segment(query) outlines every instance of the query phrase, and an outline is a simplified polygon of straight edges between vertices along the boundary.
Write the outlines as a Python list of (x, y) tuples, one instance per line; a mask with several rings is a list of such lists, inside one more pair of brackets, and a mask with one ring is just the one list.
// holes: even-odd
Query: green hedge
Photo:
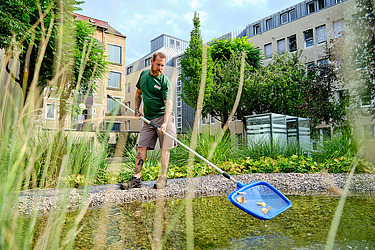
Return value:
[[(349, 172), (356, 161), (356, 158), (352, 157), (340, 157), (332, 159), (327, 159), (323, 162), (319, 163), (308, 157), (294, 155), (290, 157), (282, 157), (280, 156), (275, 159), (270, 157), (261, 157), (258, 161), (251, 158), (239, 159), (235, 162), (229, 161), (223, 163), (217, 166), (231, 175), (253, 173), (318, 173), (325, 169), (330, 173), (344, 173)], [(186, 166), (180, 167), (171, 163), (168, 168), (167, 177), (170, 179), (202, 176), (214, 174), (219, 174), (214, 168), (204, 163), (197, 163), (190, 169)], [(160, 167), (158, 166), (149, 165), (144, 167), (142, 170), (142, 180), (146, 181), (151, 180), (156, 180), (159, 172)], [(375, 173), (375, 166), (372, 164), (362, 159), (358, 159), (355, 173)], [(123, 169), (120, 175), (119, 182), (123, 182), (132, 176), (134, 170), (128, 166)]]

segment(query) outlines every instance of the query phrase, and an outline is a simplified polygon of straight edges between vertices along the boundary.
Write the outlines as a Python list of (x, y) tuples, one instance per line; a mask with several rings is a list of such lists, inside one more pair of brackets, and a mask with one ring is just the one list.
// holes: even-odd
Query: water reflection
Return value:
[[(250, 216), (234, 206), (225, 197), (193, 198), (194, 248), (197, 249), (291, 249), (323, 249), (336, 206), (338, 202), (338, 197), (316, 196), (290, 196), (293, 207), (270, 221), (261, 221)], [(185, 249), (187, 244), (186, 235), (186, 222), (185, 213), (181, 211), (180, 206), (184, 207), (184, 199), (159, 199), (149, 202), (135, 202), (88, 211), (82, 222), (83, 228), (76, 238), (75, 249)], [(336, 241), (335, 247), (344, 248), (350, 247), (359, 249), (370, 248), (375, 244), (375, 197), (351, 197), (347, 200)], [(72, 219), (76, 215), (72, 214)]]

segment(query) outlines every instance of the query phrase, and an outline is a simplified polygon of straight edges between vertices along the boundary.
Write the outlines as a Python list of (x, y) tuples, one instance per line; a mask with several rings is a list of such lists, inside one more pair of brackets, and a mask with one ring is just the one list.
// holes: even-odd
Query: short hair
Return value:
[(164, 57), (166, 60), (166, 54), (162, 52), (158, 51), (160, 52), (156, 52), (154, 53), (152, 58), (153, 62), (155, 61), (157, 56), (158, 56), (163, 59)]

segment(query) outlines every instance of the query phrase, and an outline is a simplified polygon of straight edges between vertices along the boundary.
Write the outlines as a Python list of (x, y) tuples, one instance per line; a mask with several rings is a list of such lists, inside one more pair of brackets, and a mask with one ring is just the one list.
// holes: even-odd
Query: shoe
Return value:
[(122, 183), (120, 186), (120, 189), (123, 190), (128, 190), (132, 188), (138, 188), (142, 187), (142, 182), (140, 178), (137, 178), (133, 176), (133, 177), (130, 178), (126, 183)]
[(164, 189), (167, 185), (167, 178), (165, 177), (159, 177), (158, 181), (154, 184), (154, 189)]

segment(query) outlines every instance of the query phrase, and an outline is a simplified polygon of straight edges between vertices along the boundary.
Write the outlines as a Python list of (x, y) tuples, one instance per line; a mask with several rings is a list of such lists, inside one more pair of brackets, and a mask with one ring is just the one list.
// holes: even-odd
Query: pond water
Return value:
[[(185, 199), (161, 199), (154, 201), (128, 203), (104, 208), (89, 210), (82, 221), (83, 229), (78, 235), (74, 244), (75, 249), (154, 249), (162, 246), (162, 249), (183, 249), (187, 248), (186, 221), (193, 221), (194, 243), (194, 249), (324, 249), (331, 223), (339, 198), (332, 196), (288, 196), (294, 206), (271, 220), (263, 221), (256, 219), (237, 208), (229, 202), (226, 197), (216, 197), (194, 198), (192, 202), (193, 219), (190, 215), (186, 220)], [(375, 196), (352, 196), (347, 199), (335, 243), (334, 249), (374, 249), (375, 243)], [(72, 219), (76, 215), (72, 213)]]

